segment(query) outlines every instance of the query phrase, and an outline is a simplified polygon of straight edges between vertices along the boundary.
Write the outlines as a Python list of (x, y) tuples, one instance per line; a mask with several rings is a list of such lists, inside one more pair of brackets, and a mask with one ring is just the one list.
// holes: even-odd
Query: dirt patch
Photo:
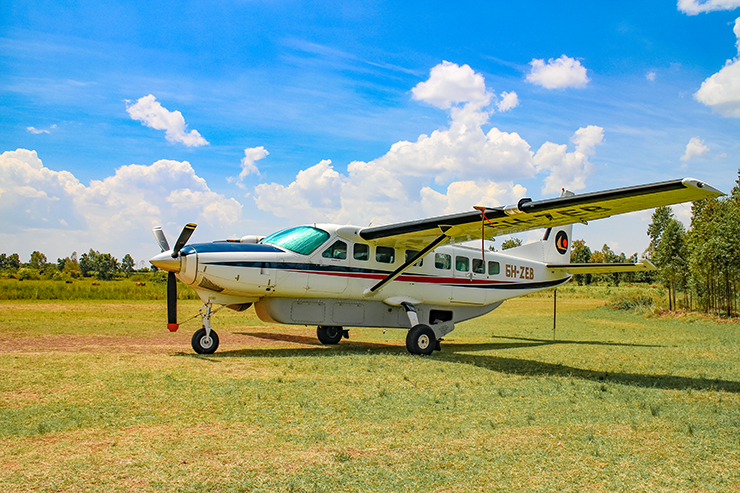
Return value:
[[(33, 337), (0, 335), (0, 353), (29, 353), (46, 352), (111, 353), (166, 354), (177, 352), (191, 351), (191, 343), (192, 331), (182, 329), (176, 333), (167, 333), (144, 337), (102, 335), (98, 336), (67, 334), (44, 335)], [(218, 331), (221, 342), (219, 352), (225, 350), (264, 348), (302, 348), (321, 345), (316, 337), (315, 329), (309, 328), (278, 327), (274, 328), (261, 326), (257, 327), (246, 326)]]

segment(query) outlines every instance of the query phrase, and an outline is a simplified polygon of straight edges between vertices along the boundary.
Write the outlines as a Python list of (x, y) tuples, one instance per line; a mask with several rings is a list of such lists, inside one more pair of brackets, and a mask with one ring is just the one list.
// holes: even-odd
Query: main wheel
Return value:
[(191, 342), (192, 347), (197, 354), (213, 354), (219, 346), (219, 339), (217, 333), (213, 330), (210, 331), (210, 339), (207, 335), (204, 327), (194, 333)]
[(407, 334), (406, 343), (407, 349), (411, 354), (424, 355), (432, 354), (437, 346), (437, 340), (434, 332), (428, 325), (420, 324), (411, 328)]
[(343, 331), (342, 327), (334, 326), (317, 326), (317, 336), (319, 340), (322, 344), (331, 345), (338, 344), (343, 336)]

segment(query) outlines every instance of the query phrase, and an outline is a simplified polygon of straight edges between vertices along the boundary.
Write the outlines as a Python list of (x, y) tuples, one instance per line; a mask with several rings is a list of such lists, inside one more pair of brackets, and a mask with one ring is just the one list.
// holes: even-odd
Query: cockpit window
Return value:
[(313, 227), (307, 226), (300, 226), (277, 232), (261, 240), (260, 243), (267, 244), (283, 248), (302, 255), (308, 255), (312, 253), (330, 237), (329, 233), (323, 230)]

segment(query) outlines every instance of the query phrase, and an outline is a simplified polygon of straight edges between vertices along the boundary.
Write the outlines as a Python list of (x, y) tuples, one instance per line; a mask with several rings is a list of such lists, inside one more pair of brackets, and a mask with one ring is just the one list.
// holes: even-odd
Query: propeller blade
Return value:
[(167, 295), (168, 329), (172, 332), (178, 331), (179, 325), (177, 322), (177, 280), (174, 272), (169, 272), (167, 279)]
[(162, 252), (167, 251), (170, 249), (167, 241), (161, 226), (156, 226), (152, 230), (160, 247)]
[(173, 248), (173, 257), (177, 256), (182, 248), (187, 242), (195, 229), (197, 225), (193, 223), (188, 223), (183, 229), (175, 244)]

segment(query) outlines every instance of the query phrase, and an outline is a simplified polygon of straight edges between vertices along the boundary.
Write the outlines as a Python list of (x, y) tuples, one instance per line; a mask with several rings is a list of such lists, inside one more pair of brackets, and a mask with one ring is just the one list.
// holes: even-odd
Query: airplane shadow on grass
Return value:
[[(638, 347), (663, 347), (656, 345), (650, 345), (594, 341), (549, 340), (508, 337), (501, 338), (518, 342), (465, 343), (443, 342), (442, 351), (434, 353), (431, 357), (435, 360), (469, 365), (497, 372), (525, 376), (551, 376), (570, 377), (600, 382), (627, 385), (638, 387), (674, 390), (713, 390), (740, 393), (740, 382), (717, 379), (695, 378), (670, 375), (651, 375), (591, 370), (533, 360), (504, 357), (488, 354), (469, 354), (475, 352), (486, 352), (516, 348), (528, 348), (553, 345), (576, 345)], [(311, 347), (295, 348), (246, 349), (219, 352), (214, 355), (205, 356), (182, 353), (178, 355), (195, 357), (217, 363), (220, 358), (235, 357), (335, 357), (341, 355), (365, 354), (372, 353), (395, 354), (412, 357), (402, 345), (352, 341), (334, 346), (323, 346), (314, 337), (266, 332), (236, 332), (235, 334), (275, 341), (297, 343)]]

